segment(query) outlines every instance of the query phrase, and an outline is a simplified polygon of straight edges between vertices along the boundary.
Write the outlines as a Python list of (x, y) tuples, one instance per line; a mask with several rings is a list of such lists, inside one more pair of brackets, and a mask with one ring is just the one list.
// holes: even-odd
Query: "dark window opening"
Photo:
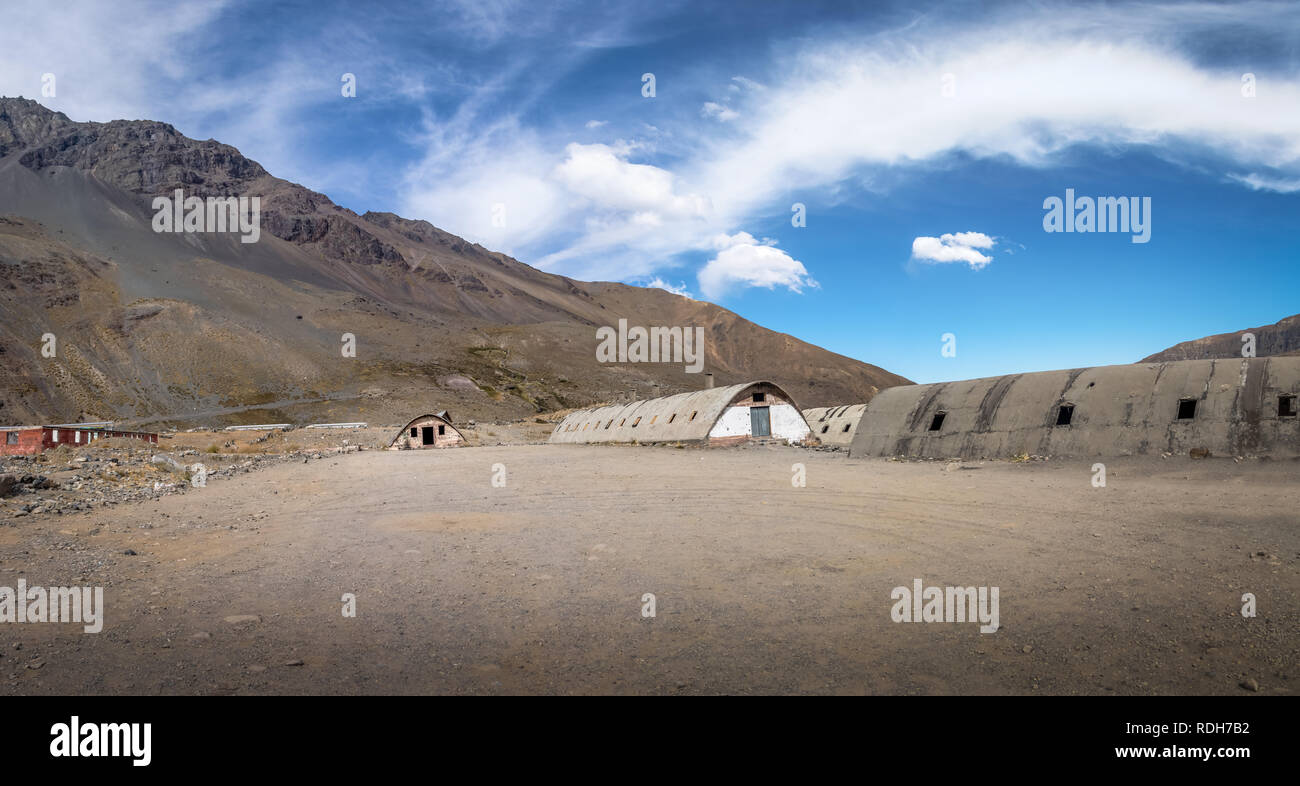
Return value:
[(1196, 410), (1197, 401), (1194, 399), (1183, 399), (1179, 401), (1177, 415), (1177, 419), (1182, 420), (1187, 420), (1194, 419)]
[(945, 419), (946, 412), (939, 412), (934, 415), (928, 431), (939, 431), (941, 428)]
[(410, 432), (410, 437), (414, 437), (418, 436), (418, 431), (417, 427), (411, 427)]
[(846, 424), (843, 428), (841, 432), (846, 433), (850, 430), (851, 424)]
[(1059, 407), (1056, 423), (1057, 426), (1065, 426), (1071, 424), (1074, 409), (1074, 405), (1070, 404), (1064, 404)]
[(670, 418), (668, 422), (670, 425), (675, 419), (675, 413), (670, 416)]
[(761, 392), (754, 394), (753, 400), (756, 402), (764, 402), (766, 399), (766, 394)]
[(439, 425), (438, 428), (438, 435), (445, 435), (445, 425)]
[(829, 425), (826, 425), (822, 427), (821, 433), (825, 433), (829, 430)]
[(697, 414), (697, 411), (693, 411), (690, 416), (688, 420), (688, 422), (694, 420)]
[(1278, 402), (1278, 413), (1279, 417), (1293, 417), (1297, 415), (1297, 397), (1294, 395), (1280, 395)]
[(19, 439), (18, 437), (18, 433), (13, 431), (7, 432), (6, 443), (11, 445), (18, 444)]

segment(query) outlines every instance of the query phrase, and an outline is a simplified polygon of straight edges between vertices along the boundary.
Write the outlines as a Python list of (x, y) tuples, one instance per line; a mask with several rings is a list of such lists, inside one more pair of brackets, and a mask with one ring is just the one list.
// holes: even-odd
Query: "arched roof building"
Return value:
[(1019, 374), (945, 383), (885, 388), (867, 406), (850, 447), (850, 456), (981, 457), (1003, 458), (1023, 454), (1071, 456), (1113, 456), (1166, 453), (1185, 454), (1194, 449), (1208, 450), (1215, 455), (1300, 456), (1300, 423), (1296, 414), (1300, 383), (1300, 356), (1146, 363)]
[(448, 412), (444, 410), (436, 414), (422, 415), (412, 420), (395, 435), (388, 448), (393, 450), (455, 447), (463, 445), (465, 441), (463, 434), (452, 425)]
[(854, 404), (831, 407), (823, 407), (807, 409), (802, 413), (812, 432), (812, 436), (818, 439), (824, 445), (848, 448), (852, 440), (867, 404)]
[(756, 438), (801, 442), (809, 435), (809, 428), (790, 396), (776, 384), (764, 380), (722, 387), (705, 389), (657, 398), (576, 411), (568, 415), (557, 425), (549, 439), (552, 444), (579, 443), (627, 443), (694, 442), (712, 445), (734, 444)]

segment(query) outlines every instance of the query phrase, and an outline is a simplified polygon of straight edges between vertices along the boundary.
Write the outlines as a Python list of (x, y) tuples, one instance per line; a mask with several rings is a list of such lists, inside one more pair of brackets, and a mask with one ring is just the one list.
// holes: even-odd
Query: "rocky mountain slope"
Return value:
[[(703, 380), (676, 363), (604, 364), (596, 362), (596, 328), (627, 319), (630, 325), (703, 326), (706, 332), (705, 367), (721, 385), (753, 378), (771, 378), (785, 385), (804, 407), (866, 401), (880, 388), (908, 382), (897, 375), (763, 328), (715, 305), (648, 288), (582, 282), (543, 272), (421, 222), (382, 212), (357, 215), (317, 193), (274, 176), (227, 144), (189, 139), (168, 124), (150, 121), (75, 122), (27, 99), (0, 99), (0, 423), (110, 419), (142, 425), (339, 420), (398, 421), (429, 410), (449, 408), (454, 416), (499, 419), (623, 398), (699, 388)], [(153, 232), (153, 197), (170, 196), (177, 188), (188, 197), (261, 197), (261, 239), (247, 244), (229, 232)], [(344, 334), (355, 336), (355, 358), (341, 352)]]
[(1145, 358), (1140, 362), (1153, 362), (1194, 359), (1227, 358), (1241, 358), (1243, 344), (1242, 335), (1248, 332), (1254, 334), (1256, 343), (1255, 352), (1258, 357), (1289, 355), (1300, 355), (1300, 315), (1295, 315), (1283, 319), (1272, 325), (1244, 329), (1236, 332), (1219, 334), (1183, 342)]

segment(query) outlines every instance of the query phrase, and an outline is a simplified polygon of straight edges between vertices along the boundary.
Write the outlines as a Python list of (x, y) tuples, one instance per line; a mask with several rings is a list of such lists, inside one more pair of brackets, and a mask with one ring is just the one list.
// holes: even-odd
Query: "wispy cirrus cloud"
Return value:
[[(705, 296), (720, 296), (756, 286), (807, 292), (812, 274), (778, 248), (757, 241), (719, 250), (714, 239), (761, 232), (772, 215), (787, 214), (793, 190), (808, 202), (833, 203), (883, 171), (896, 179), (961, 160), (997, 160), (1031, 168), (1057, 165), (1079, 146), (1144, 150), (1196, 166), (1210, 155), (1226, 181), (1259, 191), (1294, 193), (1300, 183), (1300, 75), (1284, 56), (1251, 65), (1259, 86), (1253, 98), (1242, 94), (1242, 65), (1216, 54), (1215, 35), (1262, 43), (1300, 25), (1300, 7), (1282, 2), (1001, 6), (986, 14), (906, 12), (854, 23), (770, 29), (762, 46), (737, 46), (683, 65), (653, 44), (671, 39), (686, 3), (615, 9), (579, 2), (536, 8), (512, 0), (420, 3), (361, 16), (344, 3), (331, 9), (354, 21), (345, 34), (333, 29), (328, 12), (291, 35), (276, 35), (279, 25), (245, 20), (252, 5), (234, 0), (178, 9), (169, 3), (123, 0), (112, 7), (84, 2), (52, 14), (43, 3), (13, 4), (0, 35), (0, 93), (35, 95), (43, 72), (59, 74), (60, 95), (49, 104), (79, 119), (146, 117), (174, 122), (186, 133), (229, 141), (279, 174), (422, 219), (545, 268), (585, 278), (644, 280), (683, 264), (694, 264)], [(980, 246), (945, 243), (942, 236), (923, 240), (917, 258), (944, 256), (982, 267)], [(337, 97), (342, 72), (357, 73), (361, 98), (351, 105)], [(299, 140), (332, 128), (345, 143), (307, 148)], [(642, 98), (639, 77), (645, 70), (659, 73), (658, 96)], [(365, 135), (349, 136), (348, 124), (371, 112)], [(733, 262), (744, 254), (761, 265), (747, 276)], [(254, 63), (235, 55), (252, 44), (265, 54)], [(446, 22), (433, 30), (411, 24), (427, 16)]]
[[(643, 276), (692, 254), (713, 254), (700, 270), (701, 290), (707, 297), (768, 283), (761, 274), (750, 280), (726, 274), (711, 243), (718, 234), (734, 236), (761, 216), (787, 210), (790, 188), (826, 199), (875, 171), (941, 166), (954, 155), (1014, 162), (1029, 168), (1056, 165), (1079, 145), (1164, 151), (1177, 161), (1205, 150), (1238, 167), (1266, 167), (1282, 176), (1235, 178), (1249, 187), (1286, 191), (1300, 172), (1300, 79), (1289, 70), (1270, 73), (1257, 98), (1242, 96), (1240, 70), (1208, 64), (1188, 41), (1226, 19), (1223, 9), (1207, 6), (1140, 5), (1076, 8), (1052, 5), (974, 20), (964, 19), (878, 31), (876, 35), (821, 36), (742, 77), (715, 86), (693, 120), (685, 111), (673, 116), (670, 131), (685, 143), (666, 155), (659, 139), (579, 153), (592, 156), (579, 188), (570, 176), (576, 149), (558, 133), (540, 151), (537, 177), (563, 187), (566, 207), (554, 213), (555, 225), (536, 229), (518, 250), (545, 267), (585, 277)], [(645, 167), (700, 209), (658, 211), (627, 197), (629, 174)], [(920, 262), (961, 261), (978, 270), (990, 262), (979, 246), (939, 237), (913, 241)], [(1229, 16), (1237, 28), (1265, 30), (1286, 18), (1300, 24), (1298, 10), (1271, 2), (1237, 6)], [(708, 96), (709, 84), (694, 85)]]

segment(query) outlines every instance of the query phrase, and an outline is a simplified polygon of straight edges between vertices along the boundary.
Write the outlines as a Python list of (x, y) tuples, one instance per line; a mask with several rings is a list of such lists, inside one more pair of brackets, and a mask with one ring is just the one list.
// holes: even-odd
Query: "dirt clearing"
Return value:
[[(28, 517), (0, 530), (0, 585), (104, 586), (104, 632), (86, 635), (77, 624), (0, 623), (0, 694), (487, 693), (871, 693), (1294, 694), (1300, 650), (1300, 463), (1132, 459), (1108, 461), (1105, 488), (1093, 487), (1092, 461), (917, 463), (847, 459), (843, 454), (778, 447), (719, 450), (538, 445), (345, 454), (220, 478), (181, 495), (58, 517)], [(999, 587), (999, 631), (986, 635), (972, 622), (895, 623), (891, 591), (916, 579), (928, 586)], [(1243, 593), (1255, 595), (1258, 616), (1242, 617)], [(356, 617), (342, 616), (344, 592), (356, 595)], [(791, 485), (796, 462), (806, 469), (806, 488)], [(655, 617), (643, 617), (644, 594), (654, 594)]]

